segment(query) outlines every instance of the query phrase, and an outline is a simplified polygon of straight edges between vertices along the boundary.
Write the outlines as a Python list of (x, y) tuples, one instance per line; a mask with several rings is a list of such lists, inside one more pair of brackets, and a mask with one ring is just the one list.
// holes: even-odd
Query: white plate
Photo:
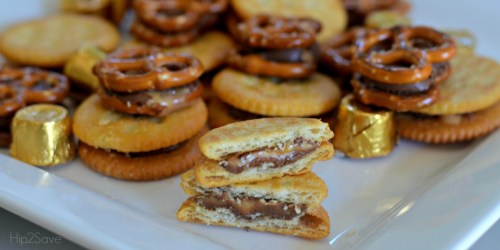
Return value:
[[(0, 154), (0, 206), (68, 238), (85, 247), (93, 249), (153, 249), (173, 247), (199, 248), (278, 249), (295, 249), (363, 247), (374, 249), (400, 248), (411, 249), (465, 249), (472, 245), (500, 216), (500, 131), (488, 137), (471, 143), (443, 146), (427, 145), (403, 141), (390, 156), (382, 159), (362, 160), (335, 159), (317, 164), (313, 170), (324, 178), (329, 188), (329, 195), (323, 204), (332, 219), (332, 232), (326, 239), (319, 241), (309, 241), (296, 238), (263, 233), (249, 232), (239, 229), (215, 227), (176, 222), (175, 215), (178, 207), (188, 197), (180, 190), (178, 177), (162, 181), (143, 183), (118, 181), (98, 175), (82, 165), (79, 161), (46, 170), (29, 166)], [(418, 24), (428, 24), (441, 28), (467, 28), (477, 35), (479, 42), (478, 53), (500, 59), (500, 50), (494, 48), (500, 39), (500, 35), (495, 22), (498, 9), (496, 1), (437, 1), (421, 1), (415, 2), (411, 18)], [(40, 16), (51, 10), (55, 0), (38, 1), (31, 0), (31, 5), (20, 11), (21, 6), (27, 6), (27, 1), (12, 1), (0, 11), (0, 24), (4, 25), (34, 16)]]

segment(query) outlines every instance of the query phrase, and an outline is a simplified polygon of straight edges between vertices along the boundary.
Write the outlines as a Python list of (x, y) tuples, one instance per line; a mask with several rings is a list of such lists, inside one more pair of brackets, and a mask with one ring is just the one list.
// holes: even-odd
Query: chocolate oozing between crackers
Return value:
[(307, 207), (305, 204), (297, 204), (269, 199), (241, 196), (234, 196), (222, 188), (216, 188), (211, 192), (206, 194), (194, 196), (194, 200), (201, 206), (210, 210), (215, 210), (219, 208), (229, 209), (236, 217), (248, 220), (253, 220), (266, 218), (287, 220), (291, 220), (297, 217), (300, 217), (304, 215)]
[(263, 169), (270, 168), (279, 168), (297, 161), (311, 153), (320, 146), (320, 142), (309, 141), (299, 137), (293, 141), (279, 144), (272, 147), (267, 147), (247, 152), (233, 153), (225, 156), (217, 163), (227, 171), (236, 174), (240, 173), (248, 169), (258, 167)]
[[(136, 158), (153, 156), (172, 152), (178, 149), (184, 145), (188, 141), (184, 141), (167, 147), (149, 151), (141, 152), (121, 152), (116, 150), (108, 149), (103, 149), (107, 152), (110, 153), (119, 154), (125, 156), (129, 158)], [(84, 142), (79, 142), (82, 143)]]
[[(135, 113), (135, 110), (144, 107), (151, 109), (156, 116), (164, 116), (193, 104), (202, 95), (202, 86), (201, 81), (197, 80), (189, 84), (183, 86), (171, 88), (163, 90), (151, 90), (131, 92), (118, 92), (107, 89), (102, 89), (100, 92), (103, 103), (106, 107), (125, 113)], [(121, 105), (119, 106), (111, 104), (109, 102), (119, 102)], [(127, 107), (125, 109), (120, 109), (120, 106)]]
[(253, 49), (247, 48), (242, 50), (244, 51), (242, 52), (249, 51), (249, 53), (253, 53), (261, 55), (264, 59), (275, 62), (282, 63), (312, 63), (316, 64), (319, 59), (321, 54), (319, 46), (316, 42), (313, 45), (307, 48), (297, 48), (278, 50)]
[(416, 120), (434, 120), (439, 121), (445, 124), (452, 125), (456, 125), (460, 124), (463, 120), (467, 120), (471, 119), (475, 116), (477, 112), (472, 112), (459, 114), (449, 115), (430, 115), (418, 113), (410, 112), (405, 112), (407, 113), (402, 113), (402, 114), (410, 116)]

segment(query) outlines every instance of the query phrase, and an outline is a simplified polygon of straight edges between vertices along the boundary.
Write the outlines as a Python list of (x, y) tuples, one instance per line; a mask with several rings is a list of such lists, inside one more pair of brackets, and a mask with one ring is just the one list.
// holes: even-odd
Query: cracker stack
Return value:
[(451, 61), (453, 72), (448, 80), (439, 85), (440, 99), (432, 105), (413, 111), (415, 113), (399, 113), (396, 117), (396, 127), (400, 136), (406, 139), (430, 143), (453, 143), (466, 141), (485, 136), (500, 127), (500, 64), (492, 59), (477, 55), (474, 51), (469, 49), (459, 48), (457, 55)]
[(219, 72), (212, 81), (214, 96), (209, 105), (209, 124), (213, 127), (219, 127), (234, 122), (265, 117), (318, 117), (328, 115), (338, 104), (340, 97), (340, 90), (335, 81), (324, 75), (316, 72), (316, 65), (320, 53), (316, 36), (321, 29), (322, 24), (310, 18), (291, 18), (282, 16), (258, 15), (241, 22), (235, 17), (228, 19), (228, 28), (233, 37), (239, 44), (238, 48), (230, 53), (227, 61), (229, 67)]
[(79, 140), (78, 151), (80, 157), (87, 166), (99, 173), (119, 179), (141, 181), (163, 179), (183, 172), (191, 168), (201, 155), (197, 146), (198, 139), (206, 130), (207, 109), (201, 98), (202, 87), (198, 79), (203, 70), (200, 61), (187, 54), (176, 54), (162, 52), (154, 48), (136, 47), (116, 51), (94, 66), (93, 70), (99, 80), (100, 86), (98, 93), (87, 98), (77, 109), (74, 116), (73, 131)]
[(333, 147), (328, 141), (334, 136), (328, 125), (316, 119), (304, 118), (264, 118), (234, 123), (212, 130), (200, 138), (199, 146), (204, 158), (193, 169), (183, 174), (181, 185), (184, 191), (191, 197), (183, 203), (177, 214), (178, 220), (191, 222), (243, 228), (315, 239), (323, 238), (328, 235), (330, 226), (328, 214), (320, 204), (327, 197), (327, 187), (320, 177), (310, 171), (313, 164), (317, 161), (330, 159), (333, 154)]

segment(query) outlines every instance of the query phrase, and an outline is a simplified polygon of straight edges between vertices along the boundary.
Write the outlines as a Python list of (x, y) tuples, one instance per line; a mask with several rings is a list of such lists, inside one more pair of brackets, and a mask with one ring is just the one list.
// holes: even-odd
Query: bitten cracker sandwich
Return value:
[(183, 203), (177, 214), (178, 219), (183, 221), (215, 225), (246, 228), (252, 230), (299, 236), (304, 238), (317, 239), (325, 237), (329, 234), (330, 224), (328, 214), (320, 204), (327, 197), (327, 188), (324, 182), (315, 174), (311, 172), (298, 176), (287, 176), (260, 182), (245, 184), (237, 184), (212, 188), (205, 188), (196, 181), (193, 171), (189, 171), (182, 175), (182, 181), (181, 185), (185, 192), (191, 196), (188, 200)]
[(195, 173), (198, 182), (207, 187), (226, 185), (237, 183), (259, 181), (287, 175), (295, 175), (304, 173), (309, 171), (313, 163), (320, 160), (327, 160), (331, 158), (334, 152), (333, 147), (329, 140), (333, 137), (333, 133), (327, 124), (317, 119), (307, 118), (290, 118), (265, 118), (234, 123), (212, 130), (200, 139), (199, 146), (205, 158), (197, 165)]

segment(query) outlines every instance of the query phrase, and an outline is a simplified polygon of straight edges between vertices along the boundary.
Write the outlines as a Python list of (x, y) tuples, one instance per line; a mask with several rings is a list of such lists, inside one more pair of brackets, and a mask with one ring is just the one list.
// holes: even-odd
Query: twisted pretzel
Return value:
[[(373, 52), (354, 61), (353, 65), (356, 72), (358, 72), (364, 76), (383, 83), (405, 84), (409, 84), (425, 80), (431, 75), (432, 69), (432, 64), (427, 59), (425, 52), (417, 50), (401, 49), (395, 49), (384, 52)], [(401, 63), (408, 64), (410, 66), (402, 65), (397, 65)]]
[[(365, 76), (384, 83), (407, 84), (421, 81), (428, 78), (431, 73), (431, 63), (438, 63), (447, 61), (457, 52), (453, 40), (444, 34), (427, 27), (396, 27), (391, 29), (382, 30), (370, 34), (357, 42), (358, 49), (356, 57), (353, 62), (354, 70), (359, 72)], [(388, 66), (388, 64), (397, 63), (399, 60), (413, 64), (404, 68), (400, 67)]]
[[(178, 54), (170, 53), (156, 53), (146, 48), (134, 48), (132, 52), (125, 50), (119, 52), (95, 65), (93, 71), (98, 77), (104, 88), (119, 92), (129, 92), (155, 89), (160, 90), (185, 85), (197, 80), (203, 72), (203, 68), (199, 60), (185, 53)], [(139, 58), (128, 57), (135, 54), (140, 55)]]
[(401, 47), (408, 48), (417, 48), (425, 51), (430, 62), (435, 63), (443, 62), (451, 59), (456, 53), (456, 46), (452, 38), (446, 34), (435, 30), (431, 28), (422, 26), (412, 27), (401, 28), (397, 37), (398, 43), (399, 41)]
[(410, 95), (402, 95), (392, 94), (382, 91), (367, 88), (366, 86), (361, 83), (359, 78), (353, 77), (351, 81), (351, 84), (353, 87), (355, 95), (359, 101), (365, 104), (370, 105), (374, 105), (387, 108), (401, 112), (418, 109), (433, 104), (439, 97), (439, 92), (435, 84), (431, 84), (429, 89), (423, 93)]
[(255, 47), (269, 49), (279, 49), (302, 48), (306, 48), (312, 46), (315, 42), (315, 36), (321, 29), (321, 24), (313, 19), (305, 18), (292, 18), (278, 17), (267, 15), (259, 15), (245, 21), (245, 22), (238, 24), (238, 36), (250, 46)]
[(24, 100), (27, 104), (38, 103), (57, 103), (62, 102), (65, 97), (69, 94), (69, 83), (67, 79), (64, 75), (52, 72), (45, 71), (37, 68), (32, 68), (28, 67), (24, 68), (19, 68), (5, 67), (0, 70), (0, 84), (14, 85), (24, 89)]
[(351, 81), (356, 96), (362, 103), (376, 105), (398, 111), (403, 111), (414, 110), (434, 103), (439, 97), (439, 91), (436, 85), (443, 81), (449, 76), (451, 69), (448, 62), (433, 64), (432, 74), (428, 79), (408, 85), (386, 84), (375, 82), (369, 79), (364, 78), (359, 74), (355, 74)]
[(16, 111), (25, 106), (25, 93), (24, 89), (16, 86), (10, 85), (0, 85), (0, 117), (4, 117), (13, 115)]
[[(431, 70), (431, 63), (439, 63), (449, 61), (456, 52), (455, 44), (451, 38), (445, 34), (426, 27), (418, 26), (420, 27), (395, 27), (390, 29), (372, 30), (352, 29), (345, 33), (334, 38), (326, 47), (323, 53), (322, 61), (331, 67), (343, 73), (349, 73), (353, 71), (359, 72), (363, 75), (383, 83), (398, 84), (408, 84), (424, 80), (430, 76)], [(403, 62), (409, 67), (397, 67), (388, 65)]]
[(24, 72), (23, 71), (16, 68), (10, 67), (4, 67), (0, 69), (0, 85), (7, 84), (18, 84), (20, 80), (21, 81), (24, 76)]
[(167, 47), (171, 47), (180, 46), (189, 43), (195, 39), (199, 32), (198, 28), (194, 28), (184, 32), (174, 33), (166, 32), (149, 27), (145, 25), (141, 22), (136, 20), (131, 24), (130, 32), (138, 39), (147, 43), (157, 46)]
[(158, 30), (165, 32), (175, 32), (191, 30), (197, 26), (204, 15), (210, 15), (222, 13), (227, 8), (228, 0), (190, 0), (186, 1), (174, 0), (134, 0), (134, 6), (137, 15), (140, 20)]
[(24, 76), (20, 84), (26, 88), (26, 95), (25, 100), (27, 104), (38, 103), (58, 103), (62, 102), (65, 97), (69, 94), (69, 90), (70, 86), (68, 80), (64, 75), (52, 72), (45, 71), (33, 68), (24, 68)]
[(327, 43), (323, 50), (322, 56), (321, 58), (322, 62), (327, 64), (331, 67), (342, 73), (347, 74), (352, 73), (352, 69), (351, 60), (355, 56), (356, 52), (356, 42), (367, 34), (368, 30), (361, 28), (353, 28), (346, 32), (335, 37)]
[(167, 32), (173, 32), (189, 30), (196, 26), (201, 16), (201, 13), (189, 10), (189, 4), (184, 4), (180, 1), (169, 0), (136, 0), (133, 4), (138, 18), (143, 22), (159, 30)]

